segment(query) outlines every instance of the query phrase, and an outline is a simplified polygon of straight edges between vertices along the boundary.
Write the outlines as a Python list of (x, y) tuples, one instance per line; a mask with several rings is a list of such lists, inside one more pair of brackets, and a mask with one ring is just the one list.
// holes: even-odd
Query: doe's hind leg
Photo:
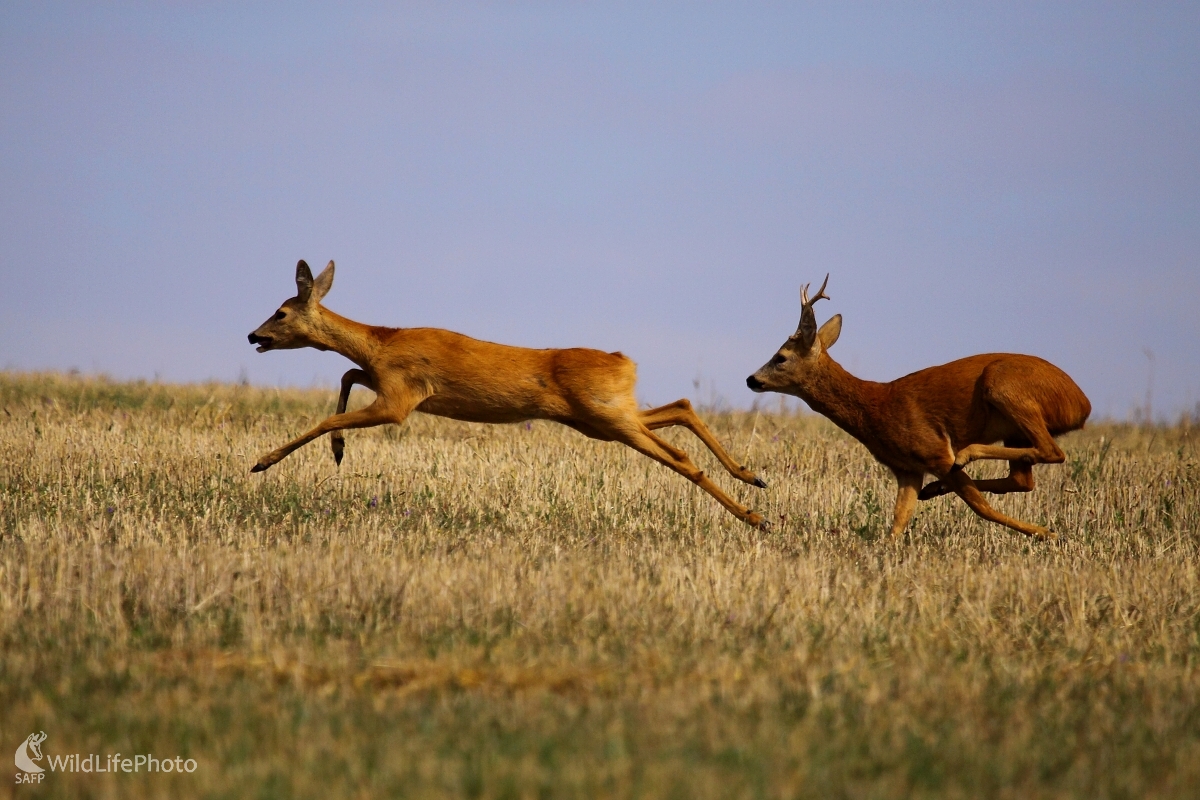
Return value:
[(639, 412), (638, 417), (640, 421), (650, 431), (673, 426), (681, 426), (686, 428), (699, 438), (717, 458), (724, 468), (737, 479), (760, 488), (765, 488), (767, 483), (743, 465), (738, 464), (728, 453), (699, 417), (695, 413), (690, 402), (685, 398), (667, 405)]
[(627, 420), (613, 420), (606, 424), (599, 424), (599, 420), (592, 421), (593, 425), (613, 440), (620, 442), (664, 465), (691, 481), (713, 497), (729, 512), (747, 524), (765, 531), (770, 527), (763, 516), (741, 505), (727, 495), (693, 463), (686, 453), (652, 433), (638, 418)]

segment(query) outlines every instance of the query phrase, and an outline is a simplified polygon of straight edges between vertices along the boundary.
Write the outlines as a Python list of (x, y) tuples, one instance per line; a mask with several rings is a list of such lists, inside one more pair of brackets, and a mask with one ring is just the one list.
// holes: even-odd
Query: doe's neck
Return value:
[(310, 335), (316, 348), (338, 352), (365, 369), (369, 368), (379, 344), (379, 338), (373, 334), (374, 327), (344, 317), (321, 306), (316, 322)]

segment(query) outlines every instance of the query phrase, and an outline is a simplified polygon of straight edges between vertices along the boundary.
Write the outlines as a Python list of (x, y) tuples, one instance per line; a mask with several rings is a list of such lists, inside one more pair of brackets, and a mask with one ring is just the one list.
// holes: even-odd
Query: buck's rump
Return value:
[[(993, 353), (972, 356), (915, 372), (894, 381), (890, 387), (894, 397), (903, 397), (914, 413), (943, 429), (956, 441), (997, 441), (1015, 434), (1008, 422), (1013, 413), (1036, 412), (1053, 436), (1081, 428), (1090, 414), (1091, 406), (1085, 394), (1063, 370), (1039, 357), (1021, 354)], [(963, 417), (961, 409), (972, 409)]]
[(1055, 436), (1081, 428), (1090, 414), (1090, 402), (1080, 388), (1062, 369), (1039, 357), (1024, 355), (1005, 355), (987, 364), (980, 377), (981, 394), (990, 404), (999, 408), (1036, 409), (1051, 434)]

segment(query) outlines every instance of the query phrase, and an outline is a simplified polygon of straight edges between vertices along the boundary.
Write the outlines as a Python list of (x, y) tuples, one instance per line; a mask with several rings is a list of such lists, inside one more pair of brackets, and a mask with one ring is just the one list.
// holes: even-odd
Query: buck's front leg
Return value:
[[(343, 414), (346, 410), (350, 393), (353, 385), (357, 384), (374, 391), (374, 387), (365, 371), (358, 369), (351, 369), (344, 374), (341, 380), (341, 385), (336, 414)], [(332, 451), (337, 465), (340, 466), (344, 451), (344, 437), (340, 429), (333, 432), (330, 439)]]
[(899, 537), (910, 522), (914, 512), (924, 473), (894, 472), (898, 486), (898, 490), (893, 522), (890, 532), (892, 538)]
[(401, 421), (405, 415), (396, 415), (394, 411), (383, 406), (377, 402), (371, 405), (353, 412), (336, 414), (325, 419), (306, 434), (271, 452), (260, 458), (250, 472), (261, 472), (272, 466), (297, 449), (323, 434), (336, 430), (371, 427), (382, 424)]

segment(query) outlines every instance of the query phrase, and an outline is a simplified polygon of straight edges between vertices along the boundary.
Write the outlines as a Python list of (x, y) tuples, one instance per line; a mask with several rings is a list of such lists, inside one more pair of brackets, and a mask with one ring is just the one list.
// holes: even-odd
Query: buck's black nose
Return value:
[(758, 392), (763, 390), (763, 383), (757, 379), (752, 375), (747, 378), (746, 381), (747, 386), (752, 390)]
[(248, 340), (250, 344), (257, 344), (260, 340), (256, 334), (252, 333), (248, 335)]

